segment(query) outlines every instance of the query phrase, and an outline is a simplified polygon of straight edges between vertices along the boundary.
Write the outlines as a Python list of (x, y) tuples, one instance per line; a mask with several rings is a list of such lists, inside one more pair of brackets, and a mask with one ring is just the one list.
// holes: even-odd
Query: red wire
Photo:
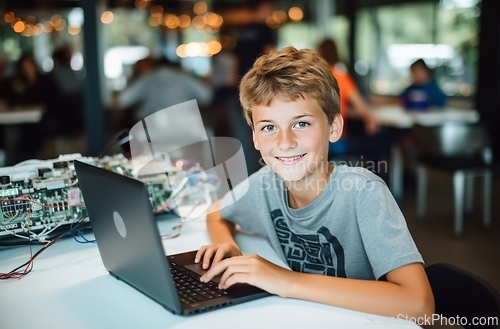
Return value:
[[(20, 279), (27, 275), (33, 269), (33, 265), (34, 259), (38, 256), (50, 246), (56, 242), (60, 240), (60, 238), (55, 239), (51, 241), (47, 244), (41, 249), (33, 256), (33, 251), (32, 247), (31, 238), (29, 240), (29, 244), (30, 256), (28, 261), (23, 271), (21, 272), (17, 272), (12, 271), (8, 273), (0, 273), (0, 279)], [(25, 222), (28, 222), (28, 233), (30, 230), (30, 219), (31, 211), (28, 211), (28, 215)]]

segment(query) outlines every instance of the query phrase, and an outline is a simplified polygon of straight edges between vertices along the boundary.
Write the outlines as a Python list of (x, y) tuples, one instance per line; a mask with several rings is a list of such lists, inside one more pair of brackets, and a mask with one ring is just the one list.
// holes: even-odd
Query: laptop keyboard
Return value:
[(174, 263), (175, 262), (170, 262), (171, 271), (181, 303), (191, 304), (211, 299), (228, 295), (228, 292), (217, 288), (218, 284), (212, 281), (206, 283), (200, 282), (200, 276), (196, 273)]

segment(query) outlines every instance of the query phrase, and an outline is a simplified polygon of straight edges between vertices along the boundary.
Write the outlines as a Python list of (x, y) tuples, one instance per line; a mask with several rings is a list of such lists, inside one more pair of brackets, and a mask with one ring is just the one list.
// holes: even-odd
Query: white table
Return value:
[[(250, 328), (254, 329), (271, 328), (369, 328), (375, 325), (390, 325), (390, 328), (419, 328), (415, 323), (401, 320), (373, 315), (306, 301), (282, 298), (273, 296), (210, 312), (188, 317), (173, 315), (158, 304), (122, 282), (116, 280), (104, 270), (96, 245), (80, 245), (69, 238), (56, 243), (35, 259), (33, 272), (20, 280), (0, 281), (0, 327), (5, 329), (24, 328), (70, 328), (75, 329), (124, 328), (173, 328), (177, 329), (206, 328)], [(209, 242), (204, 220), (193, 220), (185, 224), (180, 237), (164, 241), (164, 247), (168, 254), (172, 254), (195, 249)], [(245, 253), (258, 253), (276, 264), (285, 266), (267, 242), (262, 238), (238, 232), (236, 239)], [(0, 248), (0, 272), (6, 272), (25, 262), (29, 255), (28, 247)], [(160, 229), (165, 232), (177, 223), (176, 219), (161, 220)]]
[(475, 123), (479, 121), (479, 113), (473, 109), (463, 109), (448, 107), (444, 109), (432, 109), (425, 111), (408, 111), (399, 106), (382, 106), (373, 108), (371, 111), (380, 125), (403, 129), (411, 128), (414, 124), (418, 124), (428, 126), (442, 125), (443, 123), (454, 122), (460, 122)]
[[(480, 118), (479, 113), (473, 109), (463, 109), (448, 107), (444, 109), (432, 109), (425, 111), (407, 111), (400, 106), (383, 106), (374, 108), (370, 111), (380, 125), (398, 129), (409, 129), (416, 124), (427, 126), (438, 126), (447, 123), (459, 122), (462, 123), (477, 123)], [(401, 150), (398, 144), (394, 143), (391, 150), (391, 162), (389, 172), (389, 182), (390, 188), (396, 200), (401, 200), (403, 195), (403, 158)]]
[(0, 109), (0, 125), (3, 125), (6, 150), (7, 156), (6, 155), (7, 161), (11, 161), (14, 158), (13, 155), (19, 139), (19, 129), (18, 125), (23, 124), (33, 124), (38, 123), (41, 121), (44, 110), (43, 106), (24, 106), (20, 107), (14, 107), (10, 109)]
[(41, 120), (43, 113), (43, 106), (30, 106), (28, 107), (14, 107), (10, 110), (0, 111), (0, 125), (11, 125), (29, 123), (37, 123)]

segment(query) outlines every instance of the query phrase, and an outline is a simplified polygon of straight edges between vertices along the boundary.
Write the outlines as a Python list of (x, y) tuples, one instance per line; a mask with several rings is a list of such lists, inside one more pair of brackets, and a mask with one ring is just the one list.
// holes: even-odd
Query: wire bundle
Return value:
[[(35, 258), (36, 258), (51, 246), (66, 236), (71, 235), (76, 242), (81, 243), (94, 243), (96, 240), (88, 240), (83, 234), (82, 230), (90, 228), (90, 224), (87, 219), (89, 218), (85, 216), (76, 220), (71, 224), (70, 229), (56, 236), (50, 240), (43, 238), (36, 240), (29, 236), (27, 243), (29, 246), (30, 256), (27, 262), (6, 273), (0, 273), (0, 280), (13, 279), (21, 279), (32, 271)], [(45, 245), (33, 255), (33, 245), (41, 243)], [(78, 235), (82, 240), (77, 239)]]

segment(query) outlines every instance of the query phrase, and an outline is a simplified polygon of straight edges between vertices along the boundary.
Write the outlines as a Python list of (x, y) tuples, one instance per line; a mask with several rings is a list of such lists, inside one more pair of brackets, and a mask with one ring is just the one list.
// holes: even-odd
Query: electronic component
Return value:
[(57, 159), (43, 161), (39, 160), (31, 160), (12, 167), (0, 168), (0, 240), (14, 237), (35, 240), (40, 240), (50, 237), (51, 233), (60, 228), (70, 225), (87, 216), (85, 205), (78, 185), (78, 181), (73, 164), (76, 159), (96, 166), (141, 180), (147, 187), (153, 211), (158, 212), (171, 210), (175, 208), (174, 197), (184, 189), (188, 181), (187, 172), (167, 163), (156, 162), (138, 173), (134, 171), (131, 161), (122, 155), (108, 156), (101, 158), (84, 157), (79, 154), (60, 155)]

